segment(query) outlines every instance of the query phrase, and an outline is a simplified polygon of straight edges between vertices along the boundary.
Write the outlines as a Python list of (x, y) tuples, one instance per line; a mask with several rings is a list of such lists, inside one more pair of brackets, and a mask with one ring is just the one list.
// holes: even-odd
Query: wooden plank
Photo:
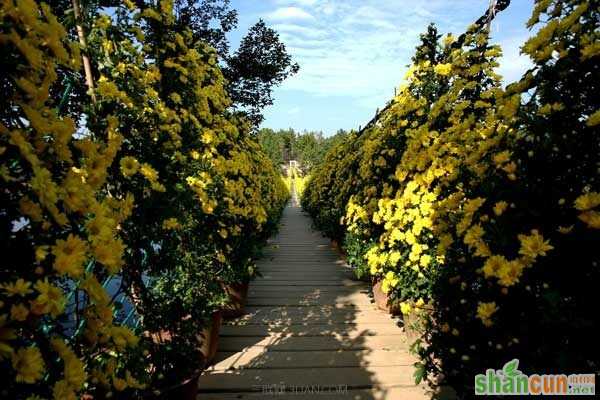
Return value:
[(268, 243), (267, 248), (270, 247), (284, 248), (307, 247), (314, 247), (318, 249), (332, 249), (334, 248), (328, 240), (324, 240), (324, 244), (318, 244), (314, 242), (305, 242), (301, 243), (297, 241), (276, 244), (272, 244), (272, 240), (269, 240)]
[(268, 262), (261, 262), (256, 264), (260, 270), (271, 268), (281, 268), (287, 270), (299, 270), (303, 271), (305, 270), (309, 271), (316, 270), (351, 270), (352, 268), (339, 260), (323, 262), (323, 260), (317, 261), (310, 261), (306, 260), (298, 261), (282, 261), (275, 259)]
[(275, 299), (265, 299), (258, 301), (251, 299), (247, 305), (249, 309), (252, 309), (260, 307), (270, 308), (285, 307), (295, 307), (309, 309), (313, 309), (322, 305), (323, 301), (327, 303), (326, 309), (332, 308), (337, 309), (345, 309), (357, 311), (361, 311), (378, 310), (375, 304), (367, 301), (363, 302), (355, 302), (347, 300), (336, 300), (335, 297), (329, 300), (320, 297), (315, 299), (307, 298), (291, 298), (284, 301), (279, 301)]
[(304, 368), (374, 366), (412, 366), (417, 359), (406, 350), (396, 351), (379, 350), (335, 351), (271, 352), (255, 347), (243, 352), (218, 352), (216, 357), (215, 364), (208, 369), (212, 371), (225, 371), (233, 369), (242, 369), (246, 368), (263, 369)]
[(307, 272), (311, 274), (315, 272), (331, 272), (348, 273), (352, 272), (352, 269), (336, 263), (324, 264), (304, 262), (300, 263), (293, 263), (286, 261), (277, 261), (267, 265), (263, 264), (257, 264), (258, 268), (261, 272), (272, 271), (279, 271), (293, 273)]
[(265, 315), (281, 315), (285, 316), (294, 315), (307, 315), (311, 316), (315, 315), (330, 316), (339, 314), (345, 316), (349, 314), (367, 313), (371, 312), (380, 315), (388, 317), (388, 314), (373, 307), (363, 308), (360, 309), (356, 304), (318, 304), (320, 305), (308, 306), (298, 306), (294, 305), (288, 306), (249, 306), (245, 308), (247, 315), (256, 315), (260, 314)]
[(264, 259), (268, 259), (274, 257), (285, 257), (290, 258), (309, 259), (313, 259), (317, 260), (322, 258), (323, 260), (336, 259), (336, 260), (341, 258), (330, 249), (320, 249), (316, 250), (308, 247), (303, 248), (287, 248), (265, 251), (263, 251), (262, 255)]
[(260, 266), (269, 266), (274, 264), (283, 263), (289, 264), (292, 267), (300, 265), (315, 266), (322, 266), (343, 267), (347, 265), (344, 261), (335, 256), (314, 256), (310, 257), (299, 254), (292, 256), (282, 256), (278, 255), (274, 256), (266, 256), (256, 263)]
[(294, 386), (317, 385), (340, 385), (345, 386), (349, 389), (360, 389), (376, 387), (414, 386), (414, 379), (412, 375), (414, 366), (393, 366), (387, 367), (355, 366), (353, 367), (337, 367), (286, 369), (245, 369), (225, 371), (207, 371), (199, 378), (199, 387), (201, 391), (221, 390), (236, 391), (261, 390), (261, 385), (279, 385)]
[(345, 264), (336, 257), (319, 257), (317, 256), (311, 257), (299, 255), (293, 256), (288, 256), (284, 257), (278, 256), (266, 256), (261, 262), (257, 262), (259, 268), (263, 266), (266, 267), (281, 264), (291, 267), (308, 266), (339, 267), (343, 267)]
[(301, 325), (283, 325), (279, 326), (261, 325), (223, 325), (220, 332), (220, 336), (267, 336), (273, 334), (284, 334), (292, 336), (347, 336), (352, 337), (363, 336), (386, 335), (393, 335), (402, 332), (401, 328), (386, 321), (383, 323), (374, 323), (361, 325), (352, 323), (342, 324), (318, 325), (313, 324)]
[(260, 273), (262, 274), (278, 272), (285, 273), (289, 273), (292, 275), (300, 275), (298, 274), (311, 275), (321, 273), (331, 273), (348, 274), (352, 277), (354, 273), (352, 270), (341, 267), (335, 266), (330, 267), (320, 266), (316, 266), (312, 267), (304, 265), (303, 266), (290, 268), (291, 267), (271, 267), (267, 269), (264, 268), (260, 268)]
[(333, 287), (329, 286), (325, 287), (301, 287), (289, 286), (285, 287), (271, 286), (257, 286), (252, 283), (249, 288), (249, 297), (255, 293), (283, 293), (281, 294), (290, 293), (346, 293), (344, 294), (363, 293), (367, 294), (371, 291), (365, 286), (358, 285), (351, 287)]
[(345, 273), (333, 272), (323, 272), (315, 273), (308, 275), (299, 273), (277, 272), (263, 272), (262, 277), (257, 280), (257, 282), (264, 281), (262, 280), (284, 281), (292, 279), (297, 282), (312, 281), (317, 279), (320, 281), (329, 281), (338, 282), (349, 277), (349, 274)]
[(312, 296), (308, 295), (300, 296), (274, 297), (253, 297), (248, 299), (247, 306), (291, 306), (295, 305), (300, 306), (316, 306), (323, 303), (339, 305), (350, 305), (354, 304), (358, 306), (369, 306), (373, 305), (369, 298), (365, 298), (361, 294), (360, 299), (353, 299), (348, 296), (343, 296), (334, 295), (330, 296), (322, 295)]
[[(264, 324), (272, 324), (275, 326), (286, 325), (311, 324), (334, 325), (342, 323), (357, 324), (366, 324), (392, 322), (390, 317), (385, 315), (369, 314), (361, 314), (353, 316), (317, 316), (312, 316), (292, 315), (285, 317), (274, 315), (263, 315), (244, 316), (236, 322), (241, 325)], [(233, 322), (226, 322), (226, 324), (233, 324)]]
[(258, 347), (266, 349), (271, 352), (278, 351), (308, 351), (363, 350), (407, 350), (409, 346), (406, 337), (400, 329), (396, 335), (361, 336), (352, 337), (346, 336), (284, 336), (280, 335), (258, 336), (227, 336), (219, 338), (219, 351), (230, 352), (242, 351), (251, 347)]
[(249, 313), (241, 317), (237, 321), (241, 324), (253, 324), (270, 323), (279, 325), (284, 324), (300, 324), (304, 323), (311, 324), (325, 324), (350, 323), (367, 323), (392, 321), (392, 317), (384, 313), (375, 310), (371, 312), (361, 312), (337, 310), (326, 313), (325, 312), (311, 311), (309, 307), (297, 307), (302, 310), (294, 312), (255, 312)]
[[(365, 312), (374, 311), (380, 313), (384, 313), (378, 309), (374, 303), (366, 302), (359, 303), (346, 300), (342, 297), (340, 301), (335, 301), (335, 298), (331, 300), (323, 300), (323, 297), (313, 298), (312, 304), (308, 301), (312, 299), (308, 297), (305, 299), (297, 298), (295, 303), (289, 304), (251, 304), (255, 300), (249, 300), (250, 302), (245, 309), (246, 314), (259, 313), (283, 313), (287, 315), (294, 313), (307, 313), (312, 312), (313, 314), (317, 312), (324, 313), (328, 313), (337, 311), (354, 312)], [(273, 301), (273, 299), (267, 299), (267, 303)]]
[(352, 287), (363, 286), (365, 282), (356, 281), (345, 279), (337, 281), (326, 281), (317, 279), (300, 281), (294, 280), (283, 280), (261, 279), (260, 278), (252, 283), (254, 287), (269, 286), (273, 286), (273, 285), (281, 287), (290, 286), (303, 286), (318, 287), (329, 286)]
[[(197, 400), (263, 400), (271, 398), (282, 400), (313, 400), (317, 399), (330, 400), (422, 400), (426, 398), (432, 398), (424, 387), (420, 386), (390, 387), (383, 387), (375, 389), (348, 389), (343, 387), (338, 390), (335, 388), (323, 388), (319, 391), (314, 388), (307, 387), (291, 388), (286, 392), (281, 390), (286, 387), (276, 386), (253, 392), (219, 393), (204, 393), (199, 396)], [(436, 399), (441, 400), (452, 399), (435, 396)]]
[(325, 287), (317, 289), (313, 287), (291, 287), (281, 288), (274, 286), (264, 286), (260, 288), (255, 288), (251, 287), (249, 291), (248, 299), (263, 298), (322, 298), (324, 303), (332, 299), (351, 299), (355, 297), (363, 297), (370, 300), (371, 296), (369, 292), (361, 288), (355, 289), (356, 288), (333, 287)]

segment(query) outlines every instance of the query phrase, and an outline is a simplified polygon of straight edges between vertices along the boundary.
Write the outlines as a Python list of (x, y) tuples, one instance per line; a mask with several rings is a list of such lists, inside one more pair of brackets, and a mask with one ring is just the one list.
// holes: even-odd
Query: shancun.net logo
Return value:
[(505, 364), (501, 370), (488, 369), (485, 374), (479, 374), (475, 376), (475, 395), (595, 395), (595, 374), (573, 374), (569, 375), (561, 374), (545, 374), (541, 375), (537, 374), (527, 375), (518, 370), (519, 359), (514, 359)]

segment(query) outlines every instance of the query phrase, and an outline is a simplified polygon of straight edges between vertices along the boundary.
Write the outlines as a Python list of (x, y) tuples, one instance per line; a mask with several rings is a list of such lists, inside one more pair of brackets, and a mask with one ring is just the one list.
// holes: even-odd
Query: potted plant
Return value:
[(202, 330), (198, 338), (199, 342), (201, 343), (200, 347), (200, 351), (206, 362), (206, 366), (213, 362), (218, 350), (218, 343), (223, 314), (222, 310), (217, 310), (212, 313), (209, 321), (207, 321), (206, 325)]
[(227, 284), (223, 283), (223, 288), (228, 298), (227, 302), (223, 305), (222, 314), (224, 318), (236, 318), (242, 316), (244, 313), (244, 309), (246, 304), (249, 285), (249, 281), (244, 281)]
[(152, 344), (150, 372), (152, 378), (151, 389), (145, 393), (144, 398), (151, 399), (195, 400), (198, 392), (198, 379), (206, 364), (202, 359), (202, 355), (196, 342), (186, 337), (172, 335), (174, 336), (163, 336), (162, 341)]
[(370, 282), (369, 266), (364, 256), (368, 250), (374, 243), (370, 240), (365, 239), (362, 235), (349, 231), (345, 233), (344, 244), (341, 249), (347, 262), (352, 268), (355, 279), (364, 282)]
[(153, 264), (159, 263), (163, 267), (148, 277), (144, 290), (143, 302), (139, 306), (143, 316), (141, 323), (151, 339), (149, 362), (151, 366), (153, 379), (152, 386), (163, 394), (167, 391), (182, 393), (191, 393), (189, 387), (200, 373), (212, 360), (216, 354), (221, 318), (220, 309), (226, 301), (222, 288), (214, 276), (218, 276), (221, 264), (209, 254), (214, 254), (213, 245), (199, 240), (192, 234), (181, 234), (181, 241), (164, 241), (156, 260), (150, 257)]
[(376, 304), (378, 308), (390, 314), (397, 315), (401, 312), (398, 303), (390, 296), (390, 291), (385, 292), (382, 288), (384, 280), (379, 277), (373, 277), (372, 286), (373, 297)]
[(229, 269), (225, 279), (220, 282), (222, 288), (227, 299), (222, 308), (222, 314), (224, 318), (236, 318), (243, 315), (247, 299), (249, 284), (250, 281), (259, 275), (254, 264), (249, 263), (246, 267), (237, 269), (232, 267)]

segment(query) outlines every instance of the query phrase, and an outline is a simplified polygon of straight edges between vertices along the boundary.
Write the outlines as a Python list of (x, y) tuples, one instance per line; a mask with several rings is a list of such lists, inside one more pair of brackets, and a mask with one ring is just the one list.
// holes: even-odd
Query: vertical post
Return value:
[(77, 32), (80, 44), (82, 48), (82, 58), (87, 87), (91, 97), (93, 105), (96, 101), (94, 90), (94, 85), (91, 66), (90, 60), (87, 53), (87, 47), (84, 29), (83, 29), (81, 12), (79, 2), (79, 0), (72, 0), (76, 25)]
[(496, 6), (497, 1), (495, 0), (490, 0), (489, 4), (489, 8), (488, 17), (486, 23), (486, 28), (488, 32), (490, 31), (491, 27), (491, 23), (494, 18), (496, 14)]

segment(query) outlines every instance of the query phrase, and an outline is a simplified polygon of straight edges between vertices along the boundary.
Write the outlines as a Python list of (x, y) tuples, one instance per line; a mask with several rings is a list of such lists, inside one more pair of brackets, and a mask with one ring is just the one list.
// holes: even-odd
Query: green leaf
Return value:
[(414, 363), (415, 371), (413, 374), (413, 376), (415, 380), (415, 384), (417, 385), (421, 383), (425, 375), (425, 368), (424, 364), (420, 363)]
[(503, 372), (505, 376), (510, 377), (520, 374), (520, 371), (516, 368), (518, 368), (519, 360), (517, 359), (513, 359), (505, 364), (503, 368)]

